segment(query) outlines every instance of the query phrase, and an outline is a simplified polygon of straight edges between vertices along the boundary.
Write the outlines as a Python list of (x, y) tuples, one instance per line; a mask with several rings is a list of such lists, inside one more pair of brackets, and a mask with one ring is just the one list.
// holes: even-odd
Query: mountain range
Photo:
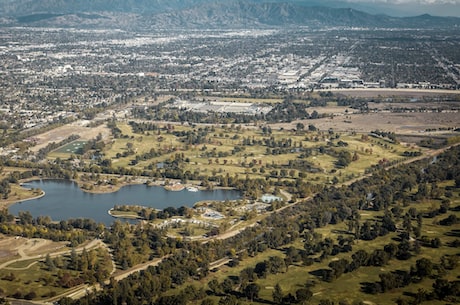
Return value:
[[(387, 14), (379, 13), (369, 13), (369, 7), (363, 6), (363, 11), (351, 4), (333, 0), (320, 1), (316, 0), (285, 0), (281, 1), (267, 0), (248, 0), (244, 1), (226, 0), (109, 0), (0, 0), (0, 24), (7, 25), (54, 26), (85, 27), (109, 27), (137, 29), (166, 28), (253, 28), (299, 26), (319, 27), (330, 26), (365, 27), (420, 28), (453, 28), (460, 27), (460, 17), (439, 17), (426, 14), (412, 17), (393, 17)], [(372, 8), (378, 11), (378, 5)]]

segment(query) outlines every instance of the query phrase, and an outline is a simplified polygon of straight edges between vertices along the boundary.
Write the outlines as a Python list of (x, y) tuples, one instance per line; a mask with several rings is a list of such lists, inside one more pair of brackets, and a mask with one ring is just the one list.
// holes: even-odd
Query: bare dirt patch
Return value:
[(101, 125), (96, 127), (86, 127), (85, 121), (78, 121), (54, 129), (33, 137), (37, 144), (31, 148), (31, 151), (36, 152), (42, 148), (53, 142), (60, 142), (68, 137), (73, 134), (80, 136), (80, 140), (90, 140), (101, 134), (104, 140), (110, 136), (110, 131), (105, 125)]
[(347, 89), (325, 90), (321, 91), (330, 91), (335, 94), (339, 94), (347, 96), (360, 97), (364, 98), (375, 97), (391, 97), (395, 96), (400, 97), (421, 97), (428, 96), (451, 95), (460, 95), (460, 91), (446, 90), (435, 90), (413, 89), (402, 89), (380, 88), (369, 88), (365, 89)]
[(11, 237), (6, 237), (2, 235), (0, 237), (0, 259), (7, 259), (14, 256), (18, 254), (17, 248), (24, 242), (19, 239), (21, 238)]
[[(384, 131), (394, 132), (398, 134), (409, 134), (422, 135), (426, 134), (426, 129), (435, 129), (452, 127), (456, 127), (460, 126), (460, 115), (457, 113), (401, 113), (379, 112), (380, 113), (357, 114), (351, 114), (324, 118), (313, 120), (305, 120), (301, 122), (306, 126), (310, 124), (321, 130), (327, 130), (331, 128), (335, 131), (342, 131), (369, 132), (378, 129)], [(295, 121), (291, 123), (277, 124), (272, 125), (272, 128), (294, 128), (299, 121)]]
[(0, 259), (4, 260), (8, 260), (19, 254), (23, 258), (32, 257), (30, 256), (39, 255), (55, 251), (65, 246), (67, 244), (64, 242), (53, 242), (49, 240), (41, 239), (31, 239), (19, 237), (10, 237), (0, 236)]
[(168, 185), (167, 184), (164, 188), (169, 191), (182, 191), (185, 187), (185, 185), (177, 183), (176, 184)]
[(26, 241), (23, 247), (24, 251), (24, 253), (28, 255), (29, 256), (39, 255), (45, 253), (52, 252), (65, 246), (67, 244), (64, 242), (53, 242), (49, 240), (41, 239), (26, 239)]

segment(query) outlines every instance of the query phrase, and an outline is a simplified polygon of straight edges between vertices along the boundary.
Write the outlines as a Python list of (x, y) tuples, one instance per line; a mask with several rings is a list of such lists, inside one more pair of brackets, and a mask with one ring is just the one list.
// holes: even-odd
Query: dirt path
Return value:
[[(97, 284), (92, 286), (84, 285), (78, 287), (58, 296), (48, 300), (33, 303), (38, 304), (45, 304), (52, 301), (57, 300), (65, 296), (75, 299), (83, 297), (87, 292), (101, 289), (101, 285)], [(118, 271), (113, 273), (115, 281), (119, 281), (136, 272), (147, 269), (150, 266), (157, 266), (170, 255), (162, 257), (133, 267), (124, 271)], [(405, 164), (411, 163), (420, 160), (436, 156), (449, 149), (454, 146), (460, 145), (458, 142), (457, 144), (447, 147), (435, 150), (426, 151), (424, 155), (404, 161)], [(212, 238), (207, 238), (204, 242), (215, 239), (221, 240), (233, 237), (249, 227), (259, 225), (256, 221), (242, 228), (225, 232)], [(0, 269), (5, 267), (15, 261), (18, 261), (35, 258), (42, 258), (44, 255), (28, 256), (25, 252), (17, 250), (21, 254), (21, 259), (14, 260), (0, 265)], [(314, 195), (313, 193), (311, 196), (284, 206), (274, 211), (265, 214), (265, 217), (273, 213), (277, 213), (287, 208), (312, 199)], [(108, 247), (101, 240), (95, 240), (78, 249), (81, 251), (85, 248), (100, 246)], [(229, 258), (227, 257), (211, 263), (212, 268), (221, 266), (229, 262)], [(368, 174), (346, 182), (341, 185), (347, 185), (370, 176), (372, 174)], [(52, 256), (55, 256), (70, 253), (70, 250), (53, 253)], [(387, 167), (387, 170), (398, 165), (398, 164)], [(291, 195), (285, 192), (284, 196)]]
[[(24, 270), (28, 268), (35, 263), (31, 263), (27, 268), (12, 268), (8, 266), (14, 263), (28, 260), (32, 260), (37, 259), (37, 260), (44, 259), (46, 255), (45, 254), (29, 255), (24, 251), (32, 249), (35, 247), (39, 247), (35, 245), (30, 246), (29, 242), (34, 242), (38, 239), (28, 240), (25, 244), (19, 246), (17, 249), (20, 258), (8, 261), (4, 263), (0, 264), (0, 269), (20, 270)], [(74, 249), (78, 253), (82, 252), (85, 248), (87, 250), (102, 247), (107, 247), (101, 240), (97, 239), (91, 241)], [(72, 250), (69, 249), (61, 251), (49, 253), (50, 257), (55, 257), (63, 255), (70, 254)], [(43, 245), (48, 241), (46, 240), (39, 240), (39, 244)]]
[[(87, 285), (87, 284), (79, 286), (58, 296), (51, 299), (45, 300), (48, 302), (58, 300), (64, 297), (68, 297), (74, 299), (78, 299), (83, 297), (89, 292), (96, 291), (100, 291), (102, 288), (99, 283), (94, 285)], [(113, 277), (115, 281), (119, 281), (126, 278), (132, 274), (146, 269), (151, 266), (156, 266), (162, 262), (165, 259), (171, 255), (167, 255), (163, 257), (141, 264), (137, 265), (129, 269), (115, 272)], [(106, 284), (110, 283), (107, 279)]]

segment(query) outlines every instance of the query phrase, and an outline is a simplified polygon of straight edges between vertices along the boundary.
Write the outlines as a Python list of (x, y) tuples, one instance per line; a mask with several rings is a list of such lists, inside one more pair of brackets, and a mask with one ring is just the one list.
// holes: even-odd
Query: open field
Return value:
[[(371, 241), (355, 240), (351, 252), (328, 257), (322, 261), (306, 266), (299, 262), (289, 266), (285, 271), (275, 274), (270, 274), (262, 278), (255, 278), (254, 282), (260, 287), (259, 296), (260, 301), (255, 301), (250, 304), (265, 304), (271, 301), (274, 285), (279, 284), (284, 294), (290, 294), (295, 295), (296, 289), (308, 287), (312, 291), (313, 296), (310, 302), (317, 305), (321, 299), (328, 299), (335, 302), (346, 301), (350, 303), (360, 301), (370, 304), (395, 304), (396, 300), (402, 296), (414, 295), (421, 290), (430, 291), (434, 282), (433, 278), (428, 277), (418, 282), (383, 293), (371, 294), (363, 292), (362, 288), (365, 282), (376, 282), (380, 281), (379, 274), (393, 272), (400, 270), (410, 271), (410, 267), (415, 265), (417, 260), (424, 258), (431, 260), (434, 264), (439, 264), (441, 256), (446, 255), (456, 257), (460, 254), (459, 249), (449, 245), (459, 237), (449, 233), (458, 229), (459, 225), (446, 226), (440, 225), (439, 221), (452, 214), (460, 218), (460, 212), (458, 208), (431, 218), (423, 218), (422, 236), (426, 236), (430, 239), (439, 238), (442, 244), (438, 249), (427, 246), (422, 246), (419, 254), (415, 254), (407, 260), (390, 259), (388, 263), (382, 266), (373, 267), (363, 266), (352, 272), (342, 274), (339, 278), (329, 282), (323, 280), (317, 275), (317, 271), (323, 269), (329, 269), (328, 263), (342, 259), (352, 260), (351, 255), (359, 250), (371, 253), (375, 250), (381, 250), (385, 245), (398, 242), (398, 233), (394, 232)], [(246, 257), (236, 266), (221, 265), (206, 278), (199, 281), (189, 281), (177, 289), (173, 294), (191, 284), (199, 287), (206, 284), (212, 279), (216, 279), (220, 282), (227, 278), (239, 278), (243, 269), (254, 268), (259, 263), (265, 261), (272, 256), (277, 256), (285, 260), (287, 248), (294, 247), (300, 250), (303, 248), (303, 243), (300, 239), (295, 242), (280, 249), (269, 249), (252, 257)], [(330, 238), (335, 241), (341, 236), (347, 237), (345, 222), (335, 225), (329, 225), (315, 230), (316, 233), (320, 233), (323, 238)], [(410, 208), (414, 208), (423, 213), (439, 208), (441, 200), (435, 199), (416, 202), (402, 208), (406, 213)], [(460, 266), (456, 265), (453, 270), (447, 270), (443, 278), (453, 281), (457, 279), (460, 271)], [(362, 215), (370, 220), (382, 217), (382, 211), (363, 211)], [(460, 196), (458, 188), (451, 199), (451, 208), (460, 207)], [(440, 184), (441, 187), (452, 187), (452, 180)], [(445, 302), (433, 300), (428, 304), (445, 304)], [(220, 298), (215, 298), (216, 302)]]
[(102, 125), (95, 127), (85, 127), (88, 122), (81, 121), (77, 121), (63, 126), (33, 137), (37, 144), (30, 149), (34, 152), (36, 152), (45, 147), (49, 144), (53, 142), (60, 142), (68, 137), (73, 134), (80, 136), (80, 140), (87, 140), (94, 139), (99, 133), (105, 138), (109, 137), (110, 131), (104, 126), (106, 125)]
[(61, 251), (66, 246), (66, 242), (53, 242), (49, 240), (41, 239), (30, 239), (19, 237), (12, 237), (0, 235), (0, 261), (3, 267), (9, 266), (19, 259), (26, 260), (30, 257), (42, 256), (48, 253), (53, 252), (57, 250)]
[[(215, 239), (225, 239), (235, 235), (241, 230), (261, 222), (269, 212), (246, 208), (257, 201), (263, 193), (278, 193), (298, 203), (298, 193), (289, 194), (292, 185), (300, 181), (320, 185), (340, 184), (363, 176), (378, 164), (385, 165), (409, 161), (404, 153), (428, 154), (431, 150), (409, 143), (398, 143), (388, 138), (370, 136), (369, 132), (377, 129), (401, 134), (454, 136), (456, 132), (444, 130), (456, 128), (460, 122), (457, 112), (414, 112), (398, 113), (384, 112), (363, 114), (353, 113), (353, 109), (330, 102), (327, 107), (316, 107), (311, 109), (323, 114), (324, 118), (272, 124), (228, 124), (172, 124), (168, 122), (118, 121), (112, 124), (113, 135), (105, 125), (90, 129), (73, 123), (37, 137), (41, 142), (40, 147), (78, 133), (81, 138), (48, 154), (48, 160), (60, 159), (64, 166), (70, 166), (69, 157), (76, 154), (85, 141), (103, 135), (96, 154), (79, 155), (76, 161), (90, 166), (84, 170), (73, 175), (83, 188), (92, 191), (115, 191), (122, 185), (141, 181), (145, 183), (163, 183), (182, 180), (183, 186), (192, 182), (202, 187), (225, 186), (224, 177), (250, 178), (273, 183), (270, 187), (248, 189), (247, 201), (238, 206), (235, 202), (225, 206), (209, 206), (225, 215), (224, 219), (210, 220), (197, 213), (193, 218), (157, 220), (151, 224), (168, 229), (167, 237), (205, 241), (213, 239), (202, 237), (216, 230), (220, 231)], [(343, 275), (331, 282), (324, 281), (319, 274), (332, 261), (344, 258), (350, 260), (352, 253), (361, 250), (372, 252), (398, 240), (398, 233), (392, 233), (368, 242), (361, 240), (353, 242), (353, 252), (337, 254), (307, 266), (297, 261), (282, 272), (254, 280), (261, 288), (259, 295), (262, 303), (271, 302), (274, 283), (279, 283), (284, 293), (294, 294), (309, 281), (316, 284), (311, 288), (314, 303), (325, 297), (335, 301), (344, 299), (365, 301), (371, 304), (391, 304), (403, 293), (416, 293), (419, 288), (430, 290), (433, 280), (429, 279), (385, 294), (385, 302), (381, 303), (382, 295), (365, 294), (361, 288), (364, 282), (377, 282), (380, 273), (398, 270), (406, 270), (421, 257), (438, 257), (443, 254), (458, 255), (457, 250), (449, 245), (456, 237), (447, 235), (451, 228), (440, 226), (436, 223), (443, 215), (423, 223), (422, 235), (442, 240), (442, 248), (423, 247), (421, 253), (405, 261), (393, 259), (383, 267), (364, 267)], [(37, 292), (39, 298), (64, 291), (57, 289), (42, 288), (44, 267), (43, 260), (46, 253), (55, 254), (62, 245), (35, 240), (21, 241), (21, 237), (4, 240), (5, 248), (0, 245), (1, 283), (11, 296), (21, 284)], [(286, 259), (286, 247), (271, 249), (253, 257), (244, 257), (236, 268), (216, 263), (216, 270), (198, 283), (203, 286), (212, 278), (222, 280), (229, 276), (237, 278), (242, 270), (275, 256)], [(315, 232), (336, 242), (342, 236), (349, 236), (346, 222), (318, 228)], [(41, 195), (40, 190), (24, 190), (12, 184), (9, 202)], [(383, 211), (361, 211), (361, 220), (378, 221), (383, 215)], [(417, 203), (417, 209), (425, 211), (440, 204), (439, 200)], [(115, 212), (118, 217), (137, 218), (133, 212)], [(297, 239), (290, 246), (300, 250), (304, 249), (303, 240)], [(8, 166), (0, 173), (5, 177), (16, 169)], [(115, 169), (131, 170), (132, 175), (119, 175)], [(451, 205), (460, 205), (457, 191)], [(301, 197), (308, 197), (312, 193), (309, 188)], [(382, 109), (393, 104), (376, 105)], [(276, 190), (276, 182), (284, 189)], [(47, 277), (57, 276), (48, 271)], [(460, 217), (460, 212), (455, 210), (454, 214)], [(199, 284), (191, 279), (188, 283)]]
[[(125, 124), (117, 124), (124, 136), (114, 140), (105, 154), (112, 159), (113, 166), (121, 167), (132, 166), (141, 169), (164, 162), (174, 159), (179, 153), (187, 162), (180, 163), (184, 171), (198, 172), (208, 176), (217, 174), (242, 175), (248, 175), (252, 177), (263, 177), (267, 175), (260, 171), (262, 167), (268, 172), (272, 166), (279, 169), (287, 165), (289, 161), (298, 159), (301, 153), (296, 151), (296, 147), (312, 149), (312, 153), (306, 160), (321, 169), (320, 172), (307, 174), (312, 180), (319, 179), (323, 182), (329, 174), (335, 173), (335, 157), (316, 151), (320, 147), (331, 147), (333, 135), (321, 132), (300, 132), (281, 130), (273, 130), (270, 135), (264, 135), (260, 130), (251, 128), (247, 129), (243, 128), (239, 131), (216, 127), (206, 131), (206, 143), (194, 145), (186, 144), (182, 136), (176, 136), (175, 133), (196, 132), (193, 128), (186, 126), (175, 126), (173, 132), (167, 132), (161, 131), (161, 135), (149, 133), (139, 134), (132, 131), (130, 126)], [(362, 141), (360, 134), (344, 133), (338, 135), (338, 140), (348, 143), (346, 147), (333, 149), (337, 151), (343, 150), (359, 154), (359, 160), (350, 164), (346, 171), (348, 175), (356, 175), (363, 174), (365, 169), (378, 163), (380, 159), (395, 160), (402, 159), (402, 152), (411, 148), (400, 145), (388, 145), (379, 140)], [(287, 142), (294, 143), (290, 150), (278, 154), (267, 153), (268, 147), (262, 142), (269, 140), (276, 142)], [(132, 161), (137, 156), (149, 153), (152, 149), (165, 152), (159, 156), (144, 160), (140, 160), (133, 166)], [(129, 150), (129, 146), (133, 146), (133, 154), (126, 157), (116, 155)], [(244, 145), (244, 139), (250, 139), (257, 144)], [(291, 174), (297, 176), (300, 170), (293, 167)], [(235, 147), (243, 147), (240, 152), (235, 153)], [(372, 150), (372, 153), (366, 152)]]
[(426, 89), (406, 89), (376, 88), (367, 88), (363, 89), (357, 88), (355, 89), (338, 89), (318, 90), (315, 91), (319, 92), (327, 92), (329, 91), (335, 94), (356, 97), (361, 97), (365, 98), (374, 97), (412, 97), (416, 98), (434, 96), (452, 96), (457, 99), (460, 95), (457, 91), (437, 89), (438, 90)]
[(81, 154), (82, 147), (86, 144), (86, 141), (74, 141), (74, 142), (67, 144), (60, 148), (55, 151), (56, 153), (75, 154)]
[[(417, 292), (418, 288), (430, 289), (433, 280), (426, 279), (419, 283), (403, 288), (394, 290), (385, 295), (385, 302), (379, 302), (383, 295), (369, 295), (361, 291), (362, 282), (377, 282), (379, 273), (395, 270), (408, 270), (408, 266), (413, 264), (421, 257), (438, 257), (443, 254), (456, 255), (458, 251), (448, 244), (456, 238), (445, 234), (453, 228), (437, 225), (437, 221), (443, 218), (448, 214), (444, 214), (424, 222), (422, 233), (432, 238), (439, 237), (442, 241), (442, 247), (435, 249), (423, 247), (421, 254), (405, 261), (391, 260), (389, 264), (383, 267), (363, 267), (353, 273), (345, 274), (331, 283), (322, 281), (317, 274), (317, 270), (327, 268), (330, 261), (342, 258), (350, 259), (351, 254), (360, 249), (371, 252), (397, 240), (397, 233), (392, 233), (369, 242), (360, 240), (354, 243), (352, 253), (342, 253), (306, 267), (300, 263), (294, 264), (283, 272), (275, 275), (269, 275), (265, 278), (256, 279), (256, 283), (261, 287), (259, 295), (263, 302), (270, 301), (274, 283), (279, 283), (285, 293), (294, 293), (299, 287), (304, 287), (307, 279), (316, 283), (311, 289), (314, 294), (312, 301), (316, 302), (325, 297), (337, 301), (346, 298), (350, 300), (362, 300), (378, 304), (393, 304), (395, 298), (405, 292)], [(252, 267), (271, 256), (285, 258), (287, 246), (279, 249), (272, 249), (254, 257), (245, 257), (236, 268), (221, 266), (207, 278), (200, 281), (199, 285), (205, 284), (214, 277), (221, 279), (231, 276), (238, 277), (240, 271), (247, 267)], [(340, 235), (347, 236), (347, 230), (345, 222), (337, 225), (328, 225), (314, 231), (337, 242)], [(406, 211), (413, 206), (417, 207), (417, 210), (425, 212), (434, 207), (439, 207), (440, 200), (426, 200), (402, 208)], [(26, 260), (19, 263), (13, 262), (13, 268), (26, 268), (31, 276), (36, 276), (35, 269), (40, 264), (34, 264), (33, 261)], [(381, 217), (383, 212), (362, 211), (362, 219), (377, 220)], [(194, 234), (202, 234), (200, 226), (190, 226), (186, 225), (172, 232), (188, 231)], [(387, 142), (376, 138), (372, 143), (374, 147), (381, 149), (385, 152), (396, 148), (383, 147)], [(450, 200), (453, 208), (460, 205), (460, 201), (458, 191), (454, 191)], [(10, 270), (10, 272), (18, 272), (14, 277), (23, 280), (22, 272), (28, 272), (23, 270)], [(291, 245), (301, 250), (303, 246), (301, 240), (297, 240)], [(453, 180), (438, 185), (451, 188), (455, 185)], [(344, 135), (342, 139), (353, 143), (354, 135)], [(50, 291), (40, 290), (40, 296), (49, 295)], [(40, 242), (27, 244), (40, 249)], [(358, 138), (352, 145), (358, 145), (362, 141)], [(11, 285), (8, 291), (13, 291), (16, 286)], [(453, 212), (460, 218), (460, 211)], [(8, 273), (2, 277), (10, 278)], [(253, 221), (261, 220), (263, 218), (257, 218)], [(191, 281), (186, 283), (198, 284)], [(400, 149), (406, 149), (403, 145)], [(414, 188), (413, 193), (418, 191)]]
[(410, 134), (427, 136), (439, 134), (445, 134), (450, 135), (459, 134), (452, 131), (434, 132), (427, 132), (426, 129), (453, 128), (460, 126), (460, 115), (457, 113), (388, 113), (348, 114), (342, 111), (346, 107), (337, 107), (335, 112), (336, 116), (332, 118), (330, 117), (312, 120), (295, 121), (289, 124), (283, 123), (273, 124), (271, 128), (294, 128), (297, 123), (301, 122), (305, 124), (312, 124), (321, 130), (327, 130), (331, 128), (335, 131), (354, 131), (364, 133), (374, 130), (379, 130), (393, 132), (400, 134)]
[[(67, 274), (73, 277), (78, 277), (82, 274), (77, 270), (70, 270), (65, 268), (63, 262), (69, 260), (71, 250), (66, 246), (67, 242), (53, 242), (49, 240), (41, 239), (32, 239), (16, 237), (6, 237), (2, 235), (0, 238), (0, 252), (4, 257), (0, 257), (0, 287), (3, 289), (1, 293), (11, 297), (15, 295), (21, 298), (28, 298), (27, 294), (34, 299), (47, 299), (68, 291), (68, 287), (60, 287), (59, 282), (62, 278), (62, 274)], [(112, 262), (107, 259), (108, 255), (104, 243), (96, 241), (86, 242), (75, 249), (76, 254), (85, 251), (96, 251), (94, 255), (94, 260), (104, 259), (103, 265), (112, 268)], [(48, 254), (57, 264), (63, 264), (63, 266), (57, 266), (51, 270), (46, 264), (45, 258)]]
[[(435, 131), (425, 132), (425, 130), (460, 126), (460, 117), (455, 113), (385, 113), (353, 114), (350, 108), (330, 104), (328, 107), (318, 107), (318, 111), (325, 111), (331, 115), (321, 119), (297, 121), (286, 123), (270, 124), (271, 134), (263, 134), (261, 126), (251, 126), (239, 125), (233, 126), (207, 125), (189, 126), (155, 121), (160, 130), (135, 133), (129, 124), (122, 122), (116, 123), (123, 136), (115, 138), (109, 134), (110, 130), (102, 125), (96, 128), (81, 127), (74, 123), (43, 134), (37, 137), (43, 139), (43, 145), (56, 140), (53, 136), (67, 137), (76, 131), (83, 137), (79, 140), (66, 145), (48, 154), (49, 161), (58, 158), (66, 161), (76, 150), (76, 144), (82, 145), (85, 139), (90, 139), (102, 133), (105, 144), (103, 150), (104, 158), (110, 159), (112, 168), (131, 168), (141, 171), (148, 169), (154, 172), (164, 172), (158, 167), (175, 160), (179, 155), (178, 166), (183, 173), (188, 172), (195, 176), (238, 175), (252, 178), (293, 179), (302, 175), (313, 183), (329, 183), (334, 177), (340, 182), (359, 176), (383, 159), (391, 161), (403, 160), (402, 153), (406, 151), (425, 151), (412, 144), (390, 144), (382, 140), (372, 138), (367, 141), (362, 141), (362, 135), (374, 130), (379, 130), (419, 136), (437, 135), (448, 136), (457, 135), (452, 131)], [(14, 186), (8, 200), (0, 200), (4, 205), (40, 195)], [(337, 156), (332, 155), (344, 151), (357, 155), (358, 160), (352, 162), (345, 168), (336, 168)], [(126, 182), (116, 178), (117, 183), (108, 185), (101, 183), (87, 190), (97, 192), (113, 192)], [(287, 164), (298, 159), (304, 159), (315, 170), (309, 170)], [(306, 126), (313, 124), (320, 132), (304, 131), (296, 132), (298, 122)], [(205, 138), (198, 143), (191, 142), (192, 136), (199, 135)], [(307, 156), (302, 156), (301, 148), (310, 150)], [(347, 147), (336, 147), (339, 141), (345, 142)], [(331, 153), (319, 152), (324, 148)], [(88, 182), (80, 181), (80, 186)], [(89, 159), (84, 162), (95, 163)], [(290, 143), (290, 147), (286, 148), (286, 143)], [(154, 150), (153, 156), (148, 154)], [(414, 141), (421, 140), (415, 137)]]

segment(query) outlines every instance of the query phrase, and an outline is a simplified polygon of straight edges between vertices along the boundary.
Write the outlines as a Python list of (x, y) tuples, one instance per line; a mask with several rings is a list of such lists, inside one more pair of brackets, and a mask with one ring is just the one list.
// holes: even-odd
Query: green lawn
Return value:
[[(255, 302), (251, 304), (265, 304), (272, 301), (273, 288), (276, 284), (280, 285), (284, 294), (290, 293), (294, 295), (297, 289), (307, 286), (307, 282), (315, 284), (310, 288), (313, 293), (311, 304), (318, 304), (321, 299), (329, 299), (337, 303), (346, 299), (350, 304), (356, 301), (363, 301), (373, 304), (394, 304), (399, 297), (409, 298), (407, 294), (416, 293), (421, 289), (430, 291), (434, 282), (433, 278), (424, 278), (420, 283), (413, 283), (406, 287), (394, 289), (382, 294), (367, 294), (360, 290), (364, 282), (379, 282), (379, 274), (400, 270), (409, 271), (411, 266), (415, 266), (417, 260), (421, 258), (429, 258), (433, 263), (438, 264), (442, 255), (458, 256), (460, 252), (457, 248), (450, 247), (449, 243), (459, 238), (446, 234), (454, 229), (458, 229), (458, 225), (450, 226), (442, 226), (437, 223), (449, 215), (454, 214), (460, 218), (460, 211), (448, 211), (431, 219), (423, 217), (422, 235), (427, 235), (430, 239), (437, 237), (441, 239), (442, 244), (441, 248), (434, 248), (422, 246), (420, 255), (413, 255), (409, 260), (399, 260), (395, 258), (390, 260), (388, 264), (380, 267), (361, 267), (352, 272), (343, 274), (337, 279), (331, 282), (325, 282), (314, 274), (314, 270), (328, 269), (328, 264), (333, 260), (344, 258), (351, 261), (351, 255), (360, 249), (370, 253), (390, 243), (398, 243), (396, 239), (398, 234), (394, 232), (370, 241), (359, 240), (354, 242), (352, 252), (339, 254), (335, 256), (331, 256), (319, 263), (317, 262), (310, 266), (304, 266), (300, 263), (292, 264), (284, 273), (270, 274), (265, 278), (257, 279), (256, 283), (260, 286), (259, 296), (262, 302)], [(235, 267), (223, 266), (199, 282), (190, 280), (185, 284), (172, 292), (172, 294), (190, 284), (200, 287), (207, 284), (211, 279), (216, 279), (220, 282), (230, 276), (238, 276), (242, 270), (248, 267), (254, 267), (259, 262), (266, 260), (271, 256), (285, 257), (284, 251), (280, 250), (270, 249), (253, 257), (246, 257)], [(347, 237), (345, 222), (316, 229), (315, 233), (320, 233), (323, 238), (327, 237), (337, 241), (339, 235)], [(411, 208), (415, 207), (419, 212), (426, 212), (433, 208), (439, 208), (441, 201), (436, 199), (419, 202), (415, 202), (403, 208), (406, 212)], [(383, 215), (383, 211), (362, 211), (362, 221), (368, 219), (377, 219)], [(460, 265), (454, 270), (448, 270), (444, 278), (451, 280), (456, 280), (460, 271)], [(457, 190), (450, 199), (452, 208), (460, 204), (460, 196)], [(299, 239), (292, 244), (285, 247), (293, 246), (299, 249), (303, 249), (303, 242)], [(453, 181), (447, 181), (439, 184), (440, 187), (451, 186)], [(446, 302), (432, 301), (428, 304), (443, 304)], [(213, 296), (214, 301), (219, 299)]]
[(54, 152), (64, 154), (80, 154), (82, 153), (82, 149), (87, 142), (85, 141), (74, 141), (72, 142), (67, 144), (54, 151)]
[[(195, 127), (175, 125), (173, 131), (149, 131), (142, 134), (134, 134), (129, 124), (119, 123), (118, 126), (124, 136), (113, 140), (104, 152), (106, 157), (111, 159), (113, 167), (133, 167), (140, 170), (150, 167), (156, 168), (157, 163), (174, 160), (177, 154), (182, 154), (187, 161), (179, 164), (183, 171), (195, 172), (207, 176), (217, 175), (247, 175), (251, 178), (265, 178), (274, 168), (278, 171), (285, 169), (296, 177), (300, 173), (296, 167), (286, 167), (290, 161), (298, 160), (301, 154), (295, 151), (294, 147), (311, 148), (312, 155), (305, 159), (321, 171), (317, 173), (305, 173), (310, 181), (315, 181), (319, 183), (330, 182), (335, 176), (341, 182), (361, 175), (370, 167), (377, 164), (381, 159), (394, 160), (403, 160), (402, 153), (406, 148), (400, 145), (393, 144), (389, 145), (385, 141), (373, 139), (364, 142), (360, 135), (344, 133), (339, 135), (338, 139), (333, 135), (322, 132), (311, 132), (301, 133), (285, 130), (275, 130), (270, 134), (263, 134), (260, 128), (249, 128), (233, 129), (214, 126), (208, 131), (206, 143), (191, 145), (187, 144), (184, 138), (175, 136), (173, 132), (198, 130), (203, 127)], [(338, 152), (344, 150), (353, 155), (358, 154), (358, 160), (351, 162), (349, 166), (343, 169), (336, 168), (337, 158), (328, 153), (324, 154), (317, 151), (320, 147)], [(266, 152), (277, 147), (267, 147), (263, 142), (271, 138), (275, 142), (289, 141), (294, 144), (292, 148), (280, 154), (273, 154)], [(136, 156), (142, 156), (152, 150), (162, 152), (160, 156), (132, 163)], [(330, 137), (333, 144), (342, 141), (349, 144), (344, 147), (330, 146)], [(255, 145), (242, 145), (245, 138), (254, 141)], [(239, 147), (243, 150), (232, 154), (234, 149)], [(261, 168), (265, 169), (265, 173), (261, 173)]]
[[(11, 296), (17, 292), (21, 292), (22, 297), (31, 292), (35, 292), (38, 299), (39, 298), (48, 297), (52, 295), (63, 293), (66, 289), (62, 288), (56, 287), (54, 285), (46, 286), (45, 283), (45, 279), (51, 279), (54, 281), (58, 274), (44, 270), (42, 262), (37, 264), (34, 264), (25, 270), (8, 270), (4, 269), (0, 270), (0, 285), (6, 296)], [(10, 280), (4, 279), (12, 275), (13, 274), (14, 279)]]

